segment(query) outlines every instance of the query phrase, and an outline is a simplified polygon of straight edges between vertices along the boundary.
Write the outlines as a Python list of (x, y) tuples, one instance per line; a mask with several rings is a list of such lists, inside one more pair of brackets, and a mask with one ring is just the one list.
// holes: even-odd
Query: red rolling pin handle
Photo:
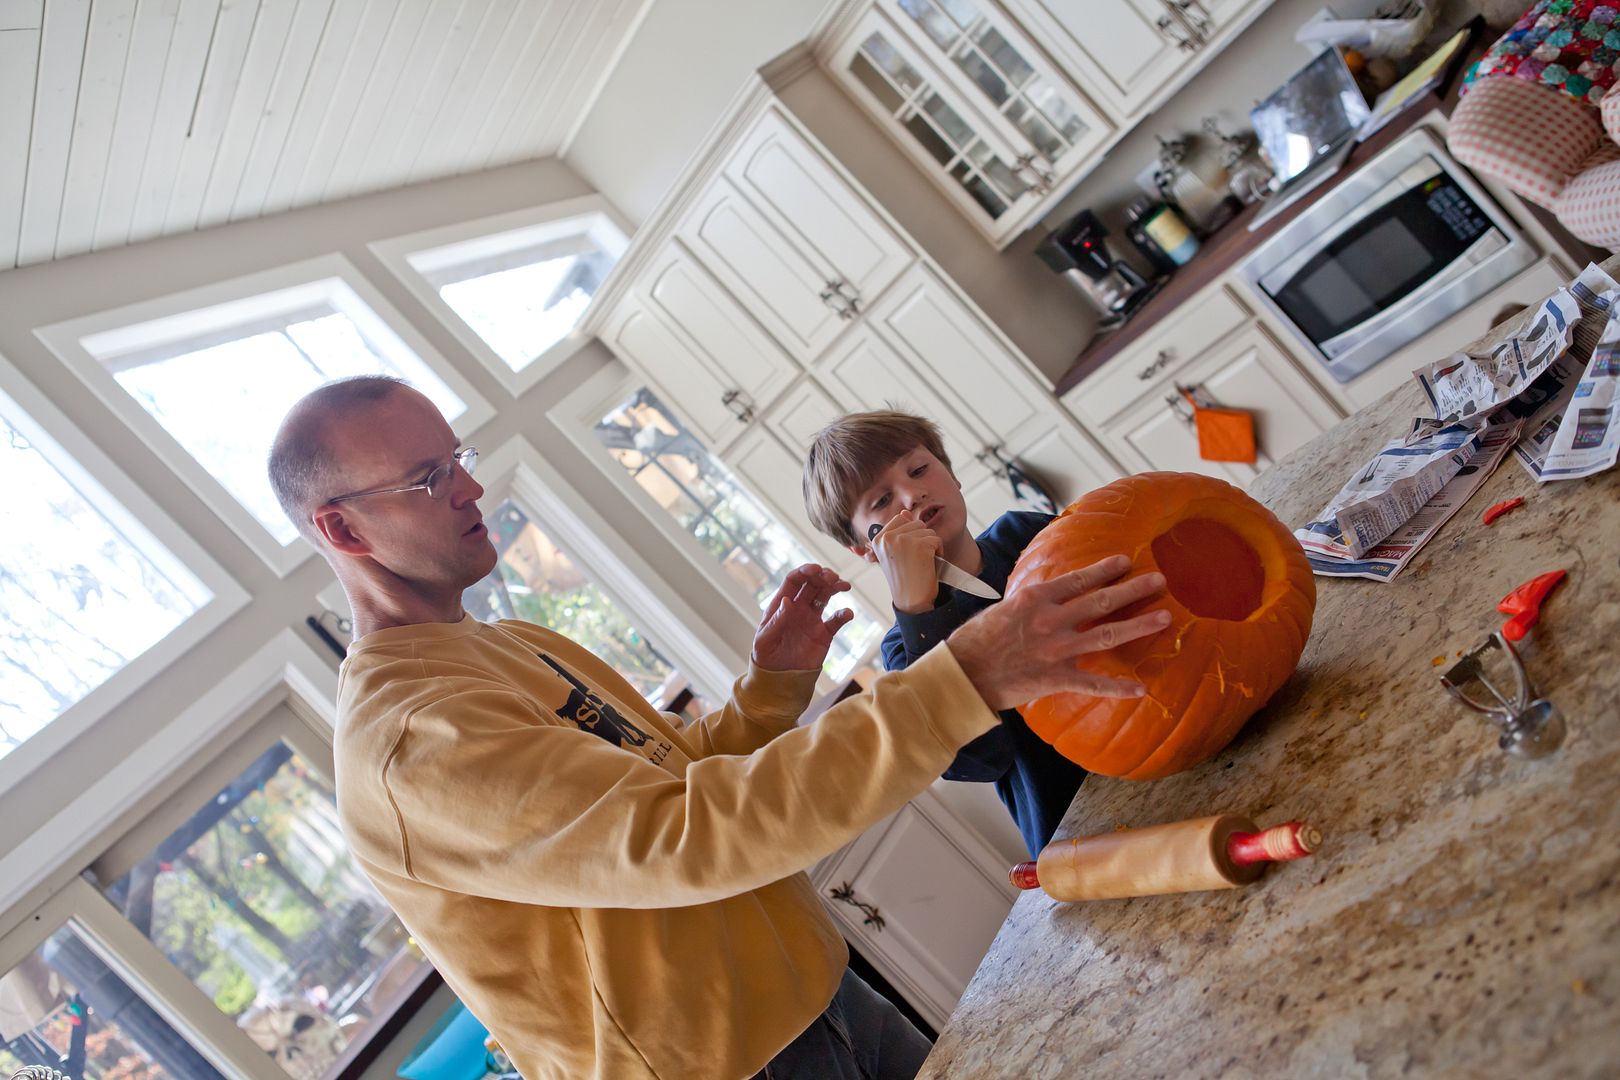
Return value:
[[(1238, 866), (1277, 861), (1290, 861), (1309, 857), (1320, 845), (1323, 839), (1320, 831), (1307, 823), (1296, 821), (1255, 832), (1235, 832), (1227, 839), (1226, 854), (1233, 864)], [(1037, 862), (1029, 861), (1014, 865), (1009, 872), (1009, 881), (1017, 888), (1025, 891), (1040, 888)]]
[(1234, 833), (1227, 840), (1227, 854), (1233, 863), (1240, 866), (1263, 862), (1296, 860), (1309, 856), (1320, 845), (1322, 838), (1320, 831), (1306, 823), (1296, 821), (1251, 833)]

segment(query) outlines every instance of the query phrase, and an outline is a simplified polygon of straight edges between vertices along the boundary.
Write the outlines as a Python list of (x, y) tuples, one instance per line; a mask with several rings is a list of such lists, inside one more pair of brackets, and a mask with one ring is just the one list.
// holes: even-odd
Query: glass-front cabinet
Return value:
[(855, 21), (825, 61), (833, 74), (995, 245), (1004, 246), (1020, 233), (1070, 181), (1093, 166), (1113, 127), (1074, 86), (1050, 69), (1012, 23), (982, 0), (878, 0)]

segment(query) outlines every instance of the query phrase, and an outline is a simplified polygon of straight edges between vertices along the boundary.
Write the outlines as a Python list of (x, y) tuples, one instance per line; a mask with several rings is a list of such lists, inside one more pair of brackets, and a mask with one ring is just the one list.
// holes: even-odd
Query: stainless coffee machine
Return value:
[(1102, 310), (1104, 317), (1099, 328), (1111, 328), (1120, 324), (1158, 290), (1160, 281), (1150, 282), (1127, 263), (1111, 255), (1106, 244), (1107, 231), (1093, 211), (1084, 210), (1048, 236), (1037, 246), (1036, 253), (1050, 268), (1075, 282)]

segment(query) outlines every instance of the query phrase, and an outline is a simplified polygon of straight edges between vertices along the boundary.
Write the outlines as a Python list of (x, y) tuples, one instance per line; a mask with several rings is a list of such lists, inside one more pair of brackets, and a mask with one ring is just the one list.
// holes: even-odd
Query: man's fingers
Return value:
[(1077, 623), (1091, 622), (1161, 594), (1164, 590), (1166, 582), (1163, 574), (1153, 572), (1100, 588), (1091, 590), (1067, 601), (1064, 606), (1066, 615), (1073, 617)]
[(1067, 689), (1095, 697), (1126, 699), (1140, 698), (1145, 695), (1145, 686), (1135, 681), (1115, 679), (1084, 672), (1076, 672), (1075, 684)]
[(1169, 611), (1161, 609), (1123, 620), (1101, 622), (1081, 632), (1077, 639), (1078, 653), (1092, 653), (1105, 651), (1126, 643), (1150, 636), (1165, 629), (1171, 620)]
[(1106, 558), (1081, 569), (1067, 573), (1049, 581), (1032, 587), (1039, 599), (1063, 603), (1094, 589), (1117, 580), (1125, 575), (1131, 568), (1131, 560), (1122, 554)]
[(830, 634), (835, 634), (844, 626), (854, 619), (855, 614), (851, 609), (843, 608), (834, 612), (825, 619), (824, 624), (828, 629)]

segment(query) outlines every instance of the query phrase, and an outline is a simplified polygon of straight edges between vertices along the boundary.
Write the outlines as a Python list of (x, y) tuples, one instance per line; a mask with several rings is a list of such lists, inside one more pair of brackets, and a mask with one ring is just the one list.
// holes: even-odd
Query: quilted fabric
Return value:
[(1493, 178), (1524, 197), (1551, 208), (1569, 180), (1601, 150), (1614, 145), (1607, 137), (1596, 109), (1579, 104), (1545, 86), (1517, 78), (1493, 78), (1477, 83), (1453, 112), (1446, 141), (1453, 156), (1468, 167)]
[(1506, 76), (1549, 87), (1586, 106), (1597, 106), (1620, 77), (1620, 0), (1539, 0), (1465, 75), (1465, 95), (1495, 77)]

